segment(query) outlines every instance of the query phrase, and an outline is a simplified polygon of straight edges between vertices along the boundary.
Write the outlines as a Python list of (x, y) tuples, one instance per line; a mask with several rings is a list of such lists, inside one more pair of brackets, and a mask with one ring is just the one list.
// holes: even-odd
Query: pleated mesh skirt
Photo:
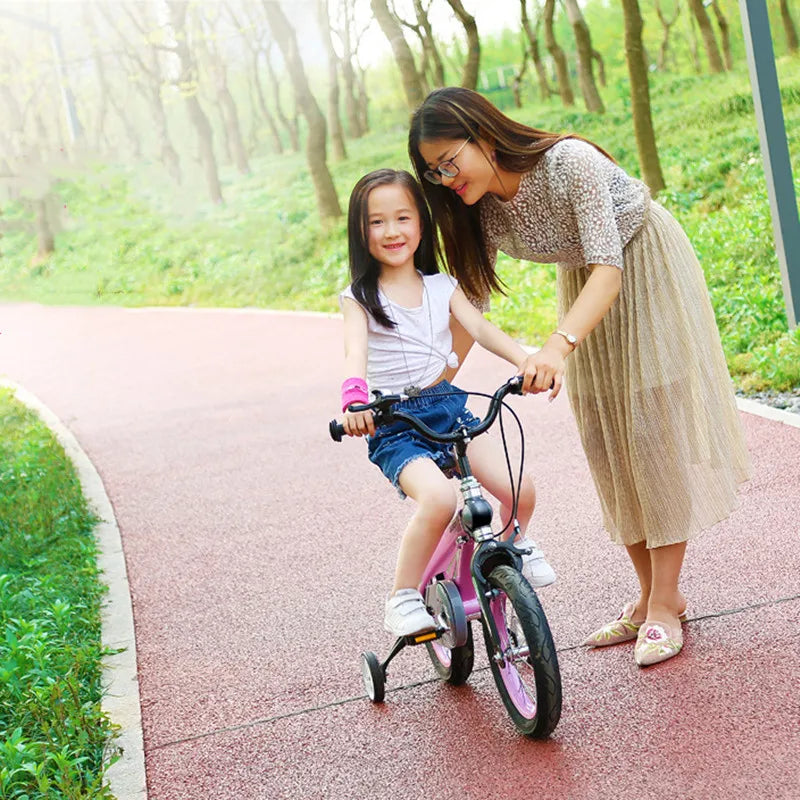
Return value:
[[(629, 545), (644, 541), (651, 548), (686, 541), (729, 515), (736, 505), (736, 487), (749, 477), (750, 465), (727, 367), (701, 267), (682, 228), (666, 209), (652, 202), (643, 226), (625, 248), (622, 287), (618, 300), (595, 329), (567, 360), (566, 386), (601, 504), (604, 523), (614, 542)], [(588, 270), (558, 268), (559, 318), (563, 317), (589, 278)]]

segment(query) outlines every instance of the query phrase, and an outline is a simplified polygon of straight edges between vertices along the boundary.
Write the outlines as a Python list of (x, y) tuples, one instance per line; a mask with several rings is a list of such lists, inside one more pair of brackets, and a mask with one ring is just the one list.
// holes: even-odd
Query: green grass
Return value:
[[(0, 257), (0, 295), (12, 299), (57, 303), (249, 306), (338, 311), (337, 293), (347, 282), (345, 219), (322, 227), (317, 217), (312, 187), (302, 153), (278, 157), (256, 152), (252, 159), (253, 173), (245, 178), (223, 170), (225, 206), (217, 208), (203, 201), (204, 191), (196, 173), (182, 191), (167, 184), (157, 164), (130, 168), (97, 165), (80, 177), (65, 176), (56, 187), (66, 213), (65, 228), (57, 237), (57, 251), (44, 265), (30, 266), (35, 247), (26, 233), (6, 234)], [(729, 366), (737, 384), (746, 390), (800, 386), (800, 333), (788, 331), (748, 77), (743, 63), (735, 72), (712, 76), (652, 74), (651, 91), (659, 149), (668, 188), (659, 198), (685, 226), (705, 271)], [(530, 102), (509, 114), (538, 127), (577, 131), (607, 148), (631, 174), (639, 174), (627, 82), (623, 74), (615, 73), (604, 93), (608, 113), (599, 115), (564, 109), (558, 100)], [(511, 334), (534, 344), (542, 340), (556, 323), (554, 267), (517, 263), (501, 256), (498, 270), (510, 289), (509, 296), (493, 300), (491, 317)], [(380, 111), (381, 129), (349, 144), (349, 160), (330, 166), (344, 210), (352, 184), (365, 172), (379, 166), (407, 167), (405, 113), (398, 108)], [(787, 129), (795, 176), (800, 176), (800, 85), (795, 77), (798, 58), (779, 61)], [(6, 217), (25, 216), (19, 206), (7, 208)]]
[(112, 798), (103, 784), (104, 761), (113, 754), (114, 727), (101, 710), (100, 663), (103, 653), (100, 641), (100, 607), (104, 589), (99, 580), (93, 531), (96, 520), (88, 510), (71, 463), (49, 431), (33, 413), (16, 401), (8, 390), (0, 389), (0, 638), (0, 799), (15, 800), (38, 798)]

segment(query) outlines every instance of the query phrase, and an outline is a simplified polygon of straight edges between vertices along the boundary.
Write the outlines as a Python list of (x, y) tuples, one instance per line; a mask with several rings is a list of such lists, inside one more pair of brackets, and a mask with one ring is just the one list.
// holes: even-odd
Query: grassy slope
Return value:
[[(34, 247), (24, 234), (7, 235), (0, 260), (0, 297), (67, 303), (243, 305), (337, 311), (336, 294), (346, 281), (345, 221), (322, 228), (317, 220), (311, 183), (301, 153), (282, 156), (254, 156), (252, 176), (225, 175), (226, 206), (216, 209), (196, 200), (204, 194), (195, 174), (182, 194), (166, 184), (158, 169), (96, 167), (89, 176), (60, 182), (58, 191), (67, 213), (66, 230), (57, 237), (57, 254), (45, 265), (30, 267)], [(744, 65), (730, 75), (697, 77), (652, 75), (652, 95), (661, 157), (669, 189), (659, 198), (684, 224), (705, 269), (726, 352), (735, 379), (746, 389), (800, 386), (800, 334), (788, 334), (748, 79)], [(625, 79), (606, 89), (607, 114), (566, 113), (556, 100), (508, 112), (541, 128), (577, 131), (603, 145), (633, 174), (639, 173)], [(493, 305), (492, 318), (516, 336), (535, 344), (555, 322), (554, 266), (522, 266), (501, 257), (499, 268), (512, 291)], [(380, 130), (350, 144), (349, 160), (331, 167), (345, 209), (350, 187), (362, 173), (378, 166), (406, 167), (404, 114), (383, 111)], [(782, 62), (785, 116), (796, 175), (800, 175), (800, 83), (791, 78), (797, 59)]]
[(0, 796), (9, 800), (35, 797), (102, 798), (110, 796), (102, 785), (104, 755), (111, 742), (112, 726), (101, 710), (100, 658), (100, 606), (104, 589), (99, 580), (93, 531), (95, 521), (86, 506), (76, 474), (60, 446), (34, 414), (13, 399), (9, 391), (0, 389), (0, 648)]

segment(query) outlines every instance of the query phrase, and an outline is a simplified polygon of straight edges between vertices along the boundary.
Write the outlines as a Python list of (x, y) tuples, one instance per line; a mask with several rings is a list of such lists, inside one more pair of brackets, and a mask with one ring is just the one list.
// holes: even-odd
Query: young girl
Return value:
[[(474, 426), (478, 422), (465, 407), (466, 395), (443, 379), (444, 371), (455, 364), (449, 322), (451, 313), (475, 341), (517, 367), (526, 360), (526, 351), (477, 312), (451, 277), (438, 273), (433, 240), (433, 226), (419, 185), (408, 172), (383, 169), (366, 174), (354, 187), (349, 204), (348, 231), (351, 284), (341, 295), (344, 323), (346, 378), (342, 385), (343, 428), (351, 436), (369, 435), (368, 455), (404, 497), (409, 496), (418, 504), (401, 540), (393, 586), (385, 608), (385, 629), (399, 637), (435, 628), (435, 622), (426, 609), (418, 587), (423, 571), (456, 510), (456, 490), (442, 470), (454, 472), (455, 466), (446, 447), (425, 441), (402, 422), (376, 430), (371, 412), (348, 412), (351, 403), (368, 403), (367, 384), (386, 393), (404, 393), (412, 396), (399, 406), (439, 432), (451, 431), (456, 425)], [(503, 524), (510, 518), (512, 499), (503, 451), (496, 442), (485, 435), (468, 444), (468, 456), (476, 478), (500, 501)], [(518, 546), (532, 548), (531, 554), (523, 557), (523, 572), (534, 587), (548, 585), (556, 579), (553, 570), (530, 540), (522, 539)], [(534, 510), (535, 496), (533, 482), (526, 475), (519, 490), (517, 518), (523, 534)]]
[(641, 667), (675, 656), (682, 648), (681, 622), (687, 605), (678, 583), (687, 540), (729, 515), (736, 503), (736, 486), (748, 477), (749, 464), (730, 382), (702, 271), (682, 228), (663, 207), (651, 201), (645, 185), (629, 176), (600, 148), (576, 136), (562, 136), (528, 127), (508, 118), (478, 93), (460, 87), (433, 91), (412, 117), (408, 149), (442, 237), (447, 264), (471, 298), (479, 303), (500, 286), (494, 267), (498, 249), (518, 259), (558, 263), (559, 327), (523, 366), (526, 388), (558, 394), (565, 372), (569, 397), (612, 540), (625, 546), (639, 581), (640, 595), (625, 605), (620, 615), (587, 638), (586, 645), (599, 646), (636, 639), (635, 660)]

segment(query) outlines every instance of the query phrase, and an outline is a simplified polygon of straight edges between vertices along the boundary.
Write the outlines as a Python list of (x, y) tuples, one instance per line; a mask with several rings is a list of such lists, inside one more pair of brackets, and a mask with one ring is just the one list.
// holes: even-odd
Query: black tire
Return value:
[(383, 702), (385, 695), (385, 675), (376, 654), (370, 651), (362, 652), (361, 659), (361, 667), (362, 677), (367, 697), (374, 703), (379, 703)]
[(430, 658), (437, 673), (441, 679), (450, 684), (455, 686), (464, 684), (472, 673), (474, 662), (474, 645), (471, 626), (468, 622), (467, 627), (467, 640), (464, 645), (453, 648), (446, 648), (437, 641), (425, 643)]
[[(494, 659), (495, 646), (485, 620), (484, 636), (491, 669), (500, 695), (511, 718), (518, 730), (530, 738), (545, 739), (553, 732), (560, 718), (562, 699), (561, 681), (556, 651), (545, 614), (534, 591), (520, 572), (506, 564), (494, 568), (488, 578), (489, 584), (501, 593), (490, 602), (506, 656), (503, 668)], [(513, 657), (509, 651), (512, 646), (524, 652)]]

